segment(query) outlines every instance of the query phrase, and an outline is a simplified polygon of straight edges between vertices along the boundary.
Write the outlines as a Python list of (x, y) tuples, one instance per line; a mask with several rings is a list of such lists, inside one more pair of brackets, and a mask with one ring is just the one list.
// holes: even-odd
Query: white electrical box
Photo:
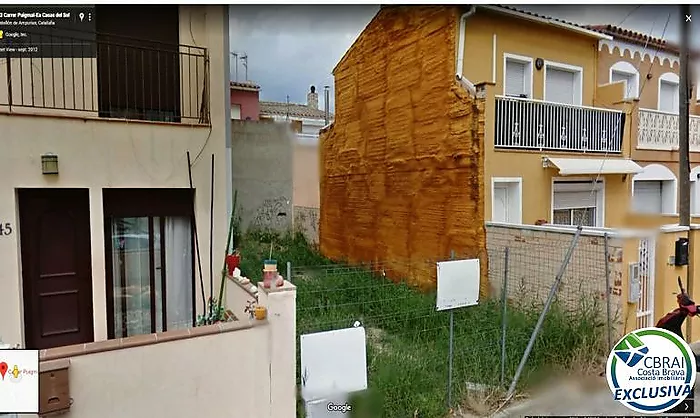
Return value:
[(629, 263), (629, 286), (628, 303), (639, 303), (641, 296), (641, 282), (639, 272), (639, 263)]

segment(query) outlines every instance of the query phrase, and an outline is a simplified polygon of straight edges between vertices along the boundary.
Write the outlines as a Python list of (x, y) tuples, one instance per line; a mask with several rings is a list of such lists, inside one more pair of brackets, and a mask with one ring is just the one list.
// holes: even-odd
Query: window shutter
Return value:
[(576, 86), (575, 79), (575, 73), (570, 71), (561, 70), (554, 68), (547, 68), (545, 84), (546, 88), (546, 95), (545, 100), (551, 102), (567, 104), (575, 104), (574, 97), (574, 91)]
[(634, 76), (626, 73), (615, 71), (612, 72), (610, 83), (614, 83), (624, 81), (625, 91), (625, 97), (634, 96), (636, 92), (633, 90), (635, 89), (634, 82)]
[(527, 65), (525, 63), (512, 60), (506, 60), (505, 83), (505, 96), (514, 96), (519, 97), (528, 93), (525, 87), (525, 81)]
[(643, 213), (662, 213), (662, 181), (655, 181), (645, 180), (643, 181), (635, 181), (634, 186), (633, 207), (635, 211)]
[(590, 207), (596, 207), (597, 199), (597, 192), (585, 191), (555, 191), (554, 196), (554, 210), (561, 209), (566, 209)]
[(679, 96), (678, 98), (679, 90), (678, 85), (674, 83), (668, 82), (661, 80), (659, 88), (659, 110), (666, 112), (677, 113), (679, 109)]
[(615, 71), (613, 71), (611, 77), (611, 83), (615, 83), (618, 82), (623, 81), (626, 83), (630, 82), (629, 81), (629, 76), (623, 73)]
[(494, 210), (494, 219), (491, 221), (498, 222), (508, 222), (508, 191), (507, 187), (497, 186), (494, 189), (494, 196), (493, 200)]

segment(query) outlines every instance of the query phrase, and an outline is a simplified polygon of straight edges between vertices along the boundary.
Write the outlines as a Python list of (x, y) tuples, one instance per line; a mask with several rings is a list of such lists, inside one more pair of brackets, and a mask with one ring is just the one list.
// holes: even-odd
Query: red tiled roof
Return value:
[(252, 82), (248, 81), (249, 82), (230, 81), (230, 86), (232, 89), (251, 90), (255, 90), (259, 91), (260, 90), (260, 86)]
[[(618, 26), (608, 24), (606, 25), (589, 25), (588, 28), (611, 36), (616, 39), (639, 45), (664, 51), (676, 55), (680, 55), (680, 47), (678, 44), (671, 42), (642, 33), (623, 28)], [(700, 50), (696, 49), (690, 49), (689, 53), (691, 57), (696, 57), (700, 56)]]
[(588, 28), (614, 37), (615, 38), (640, 45), (660, 49), (674, 53), (679, 53), (679, 46), (662, 39), (658, 38), (639, 32), (634, 31), (613, 25), (608, 24), (606, 25), (589, 25)]
[[(325, 111), (320, 109), (313, 108), (303, 104), (279, 102), (264, 101), (260, 101), (260, 115), (274, 115), (295, 117), (315, 119), (325, 119)], [(329, 116), (332, 120), (334, 114), (330, 113)]]
[(586, 29), (591, 30), (592, 28), (587, 26), (572, 22), (561, 19), (539, 14), (522, 9), (507, 5), (498, 4), (491, 7), (495, 7), (520, 13), (528, 15), (536, 18), (543, 19), (568, 25), (582, 29)]

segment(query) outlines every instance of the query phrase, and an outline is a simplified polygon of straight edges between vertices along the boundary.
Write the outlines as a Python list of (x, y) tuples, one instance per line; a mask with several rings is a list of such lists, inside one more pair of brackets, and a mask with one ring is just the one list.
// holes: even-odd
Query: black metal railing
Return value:
[(543, 101), (511, 97), (497, 96), (495, 102), (496, 111), (495, 126), (495, 148), (502, 148), (599, 153), (621, 153), (625, 116), (623, 112), (615, 110), (553, 103)]
[(90, 33), (69, 34), (25, 33), (26, 38), (6, 41), (0, 51), (0, 107), (19, 108), (38, 108), (93, 113), (101, 117), (125, 119), (210, 124), (209, 97), (209, 59), (207, 48), (185, 45), (165, 44), (153, 41)]

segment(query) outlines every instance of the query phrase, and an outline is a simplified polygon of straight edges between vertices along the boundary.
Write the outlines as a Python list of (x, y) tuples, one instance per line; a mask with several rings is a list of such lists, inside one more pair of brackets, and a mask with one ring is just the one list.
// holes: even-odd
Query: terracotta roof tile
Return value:
[(602, 25), (589, 25), (588, 28), (614, 37), (615, 38), (637, 44), (644, 46), (646, 45), (650, 47), (661, 49), (670, 52), (679, 53), (679, 48), (677, 44), (670, 43), (663, 39), (650, 36), (650, 35), (623, 28), (618, 26), (607, 24)]
[(591, 30), (591, 28), (587, 26), (572, 22), (561, 19), (532, 12), (522, 9), (507, 5), (495, 5), (492, 7), (495, 7), (513, 11), (516, 12), (526, 14), (537, 18), (549, 20), (580, 28), (585, 29)]
[[(260, 101), (260, 115), (272, 115), (285, 116), (315, 119), (325, 119), (325, 111), (321, 109), (316, 109), (303, 104), (278, 102), (266, 101)], [(329, 118), (333, 119), (333, 114), (331, 113)]]
[(230, 87), (234, 89), (239, 88), (247, 90), (260, 90), (260, 86), (254, 83), (249, 81), (245, 82), (234, 81), (230, 81)]
[[(680, 47), (677, 43), (669, 42), (660, 38), (653, 37), (649, 35), (610, 24), (604, 24), (600, 25), (589, 25), (588, 28), (611, 36), (616, 39), (639, 45), (661, 50), (676, 55), (680, 55)], [(692, 49), (688, 51), (692, 57), (700, 56), (700, 50)]]

